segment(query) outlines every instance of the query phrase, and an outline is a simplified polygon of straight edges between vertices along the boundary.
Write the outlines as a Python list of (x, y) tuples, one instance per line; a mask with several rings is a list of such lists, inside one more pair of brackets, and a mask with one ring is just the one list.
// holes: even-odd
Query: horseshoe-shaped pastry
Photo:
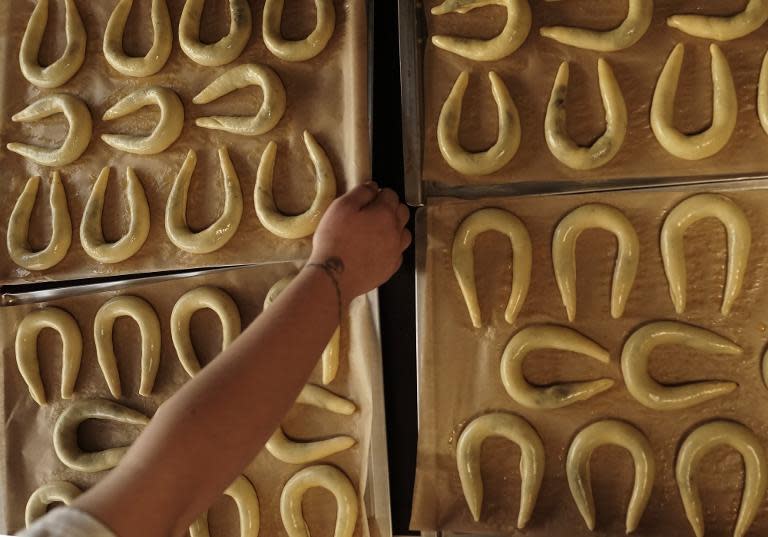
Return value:
[(152, 133), (146, 136), (141, 136), (121, 134), (101, 134), (102, 140), (113, 148), (130, 153), (142, 155), (152, 155), (160, 153), (172, 145), (180, 137), (184, 124), (184, 107), (179, 97), (173, 90), (157, 86), (149, 86), (135, 91), (123, 98), (104, 113), (103, 121), (111, 121), (120, 118), (137, 111), (146, 106), (155, 105), (160, 108), (160, 118)]
[(49, 203), (51, 210), (51, 237), (47, 246), (42, 250), (36, 252), (31, 249), (28, 238), (29, 224), (41, 180), (39, 176), (30, 177), (24, 189), (17, 200), (8, 223), (7, 236), (7, 246), (10, 257), (16, 264), (28, 270), (46, 270), (58, 264), (66, 255), (71, 244), (72, 232), (72, 225), (65, 191), (58, 171), (54, 171), (52, 175), (49, 199)]
[(527, 326), (514, 335), (508, 343), (503, 353), (501, 363), (501, 378), (507, 392), (513, 400), (527, 408), (540, 409), (557, 409), (588, 399), (609, 389), (614, 385), (614, 380), (603, 378), (591, 381), (558, 383), (545, 387), (531, 385), (525, 378), (523, 371), (523, 363), (528, 353), (542, 349), (549, 349), (567, 351), (584, 355), (606, 364), (611, 360), (609, 352), (573, 329), (552, 325)]
[(506, 8), (507, 16), (504, 28), (496, 37), (487, 40), (441, 35), (432, 36), (432, 43), (439, 48), (466, 58), (477, 61), (490, 61), (499, 60), (515, 52), (525, 41), (530, 31), (532, 20), (531, 10), (528, 0), (445, 0), (440, 5), (432, 8), (431, 13), (435, 15), (454, 13), (464, 14), (476, 8), (492, 5), (499, 5)]
[(187, 223), (187, 199), (190, 182), (197, 163), (195, 150), (190, 150), (174, 182), (167, 204), (165, 214), (165, 228), (169, 239), (180, 249), (193, 254), (206, 254), (222, 248), (235, 234), (240, 224), (243, 208), (243, 200), (239, 180), (226, 148), (221, 146), (218, 152), (224, 183), (225, 201), (222, 213), (216, 221), (205, 229), (198, 232), (191, 231)]
[(150, 304), (145, 300), (136, 296), (118, 296), (109, 300), (99, 308), (94, 320), (94, 336), (98, 362), (109, 387), (111, 394), (118, 399), (122, 396), (121, 385), (112, 336), (114, 323), (117, 318), (127, 316), (134, 320), (138, 326), (141, 336), (141, 378), (139, 390), (139, 394), (146, 397), (151, 395), (160, 362), (161, 338), (161, 330), (159, 318)]
[(257, 179), (254, 193), (256, 213), (262, 225), (275, 235), (288, 239), (300, 239), (313, 234), (320, 220), (330, 204), (334, 201), (337, 191), (335, 173), (325, 152), (315, 139), (308, 131), (303, 131), (304, 142), (315, 170), (316, 182), (316, 194), (311, 206), (307, 211), (301, 214), (291, 216), (283, 214), (276, 205), (273, 195), (272, 189), (277, 148), (275, 142), (269, 142), (263, 154), (257, 170)]
[(226, 349), (237, 337), (241, 331), (241, 324), (240, 313), (234, 300), (223, 290), (209, 286), (202, 286), (191, 290), (180, 297), (174, 306), (171, 315), (171, 332), (173, 343), (182, 366), (191, 377), (201, 370), (200, 364), (190, 337), (190, 322), (193, 314), (202, 309), (210, 309), (216, 313), (222, 323), (222, 350)]
[(82, 492), (78, 487), (71, 483), (66, 481), (56, 481), (43, 485), (33, 492), (27, 502), (25, 512), (25, 524), (28, 527), (36, 520), (46, 514), (48, 506), (53, 503), (60, 502), (66, 505), (70, 505)]
[(521, 450), (520, 468), (521, 478), (521, 496), (517, 524), (518, 529), (525, 528), (533, 512), (544, 475), (545, 459), (544, 446), (537, 432), (525, 419), (512, 414), (496, 412), (483, 415), (475, 419), (466, 426), (459, 437), (457, 445), (457, 466), (465, 499), (475, 521), (479, 521), (481, 516), (484, 490), (482, 480), (480, 458), (484, 441), (490, 437), (502, 437), (518, 445)]
[[(323, 352), (321, 360), (322, 362), (322, 383), (328, 385), (335, 379), (338, 371), (340, 359), (340, 327), (337, 327), (329, 342)], [(296, 276), (289, 275), (276, 282), (270, 289), (264, 301), (264, 311), (269, 306)]]
[(574, 27), (560, 26), (543, 27), (539, 30), (541, 35), (567, 45), (585, 49), (603, 52), (611, 52), (626, 49), (638, 42), (645, 34), (649, 27), (653, 16), (653, 0), (629, 0), (627, 16), (621, 24), (612, 30), (602, 31)]
[(621, 356), (621, 369), (627, 389), (636, 400), (647, 407), (657, 410), (676, 410), (690, 407), (730, 393), (738, 387), (737, 383), (722, 381), (701, 381), (672, 386), (660, 384), (651, 377), (648, 371), (648, 363), (651, 352), (660, 345), (683, 345), (705, 353), (736, 355), (742, 354), (742, 349), (731, 341), (705, 329), (673, 321), (661, 321), (647, 324), (634, 331), (624, 344)]
[(103, 53), (108, 63), (116, 70), (125, 76), (136, 77), (147, 77), (158, 73), (165, 65), (170, 55), (172, 48), (173, 34), (170, 15), (166, 0), (152, 0), (152, 7), (151, 16), (154, 38), (152, 46), (144, 57), (131, 57), (126, 54), (123, 47), (123, 41), (126, 24), (133, 4), (133, 0), (120, 0), (113, 10), (106, 27), (103, 45)]
[(475, 281), (474, 252), (475, 241), (479, 235), (487, 231), (497, 231), (507, 236), (512, 246), (512, 282), (510, 296), (505, 311), (505, 321), (513, 325), (526, 298), (530, 284), (532, 261), (532, 248), (530, 236), (523, 222), (513, 214), (505, 210), (494, 208), (486, 208), (474, 212), (464, 219), (454, 236), (452, 251), (452, 262), (455, 275), (465, 300), (474, 328), (482, 327), (482, 322)]
[(104, 167), (94, 185), (85, 208), (80, 229), (80, 237), (83, 248), (87, 255), (102, 263), (118, 263), (131, 257), (140, 250), (148, 237), (150, 226), (150, 215), (148, 202), (142, 185), (132, 168), (128, 167), (126, 177), (127, 186), (125, 193), (130, 215), (129, 229), (123, 237), (114, 243), (108, 243), (103, 236), (102, 219), (107, 184), (109, 180), (110, 168)]
[(286, 96), (284, 87), (278, 75), (268, 66), (256, 64), (246, 64), (231, 69), (216, 79), (193, 99), (194, 104), (207, 104), (236, 90), (251, 86), (257, 86), (261, 88), (264, 98), (259, 112), (254, 116), (219, 116), (201, 117), (196, 119), (196, 126), (248, 136), (260, 135), (270, 131), (277, 125), (284, 114), (286, 106)]
[(49, 0), (38, 0), (30, 18), (23, 37), (19, 55), (20, 68), (25, 78), (31, 83), (39, 87), (49, 89), (59, 87), (71, 79), (80, 69), (85, 59), (87, 38), (86, 31), (74, 0), (64, 0), (66, 12), (66, 18), (65, 27), (67, 42), (66, 48), (60, 58), (45, 68), (40, 66), (38, 56), (48, 22)]
[(749, 0), (743, 10), (735, 15), (727, 16), (679, 15), (673, 15), (667, 19), (667, 25), (692, 36), (720, 41), (726, 41), (740, 38), (758, 30), (768, 19), (768, 0)]
[(354, 403), (346, 399), (336, 395), (332, 392), (322, 387), (312, 384), (306, 384), (300, 393), (296, 401), (297, 404), (309, 405), (341, 415), (352, 415), (357, 409)]
[(761, 125), (766, 133), (768, 135), (768, 53), (766, 53), (763, 59), (759, 77), (758, 90), (757, 107), (758, 115)]
[(285, 485), (281, 494), (280, 503), (281, 517), (288, 537), (310, 537), (310, 533), (302, 512), (302, 499), (305, 492), (311, 488), (320, 487), (324, 488), (333, 494), (337, 503), (337, 514), (334, 537), (352, 537), (356, 526), (358, 514), (358, 497), (354, 487), (347, 476), (340, 470), (332, 466), (326, 465), (316, 465), (302, 469), (289, 479)]
[(45, 389), (40, 376), (40, 367), (37, 349), (37, 339), (40, 332), (46, 328), (51, 328), (58, 333), (62, 341), (62, 356), (61, 395), (62, 399), (71, 399), (73, 394), (80, 367), (83, 346), (82, 335), (77, 322), (71, 314), (59, 308), (53, 307), (46, 307), (31, 312), (24, 317), (17, 329), (15, 344), (16, 359), (19, 370), (27, 385), (33, 399), (37, 404), (42, 406), (47, 404)]
[(7, 143), (7, 149), (43, 166), (54, 167), (65, 166), (77, 160), (86, 150), (90, 142), (92, 134), (92, 120), (90, 112), (86, 104), (78, 98), (67, 94), (52, 94), (41, 98), (13, 116), (11, 121), (23, 123), (34, 122), (60, 113), (64, 115), (69, 125), (68, 133), (59, 148), (48, 148), (20, 143)]
[(552, 244), (552, 254), (555, 276), (568, 317), (571, 322), (575, 319), (576, 311), (576, 243), (581, 233), (587, 229), (596, 228), (605, 230), (615, 235), (618, 245), (611, 292), (611, 316), (618, 319), (622, 316), (635, 279), (639, 260), (639, 238), (631, 222), (621, 211), (609, 205), (594, 203), (584, 205), (573, 210), (561, 220), (555, 231)]
[(676, 479), (687, 517), (697, 537), (704, 536), (704, 516), (698, 487), (692, 476), (693, 472), (707, 453), (717, 446), (726, 445), (738, 451), (743, 459), (745, 471), (744, 488), (733, 537), (743, 537), (753, 522), (768, 487), (768, 465), (764, 448), (761, 441), (750, 429), (739, 423), (723, 420), (716, 420), (700, 426), (686, 437), (678, 453), (675, 471)]
[(498, 110), (498, 137), (496, 143), (486, 151), (470, 152), (464, 149), (459, 140), (459, 131), (464, 97), (469, 78), (467, 71), (462, 71), (455, 83), (441, 110), (437, 128), (438, 143), (441, 153), (448, 164), (457, 171), (465, 175), (479, 176), (493, 173), (504, 167), (515, 155), (520, 145), (521, 135), (520, 118), (516, 107), (502, 79), (493, 71), (489, 72), (492, 91)]
[[(244, 475), (240, 475), (235, 480), (223, 493), (232, 498), (235, 502), (238, 510), (240, 530), (240, 537), (258, 537), (260, 528), (260, 507), (257, 493), (253, 485)], [(189, 529), (190, 537), (210, 537), (207, 511), (197, 518)]]
[(214, 67), (225, 65), (237, 59), (245, 48), (250, 38), (252, 30), (252, 14), (248, 0), (229, 0), (231, 16), (230, 30), (227, 35), (215, 43), (209, 44), (202, 43), (199, 36), (201, 21), (205, 0), (186, 0), (182, 13), (179, 25), (179, 42), (184, 53), (193, 61), (203, 66)]
[(667, 216), (662, 227), (660, 242), (662, 258), (670, 290), (670, 294), (677, 314), (685, 312), (687, 279), (683, 242), (686, 230), (699, 220), (710, 217), (717, 218), (724, 226), (728, 241), (728, 261), (725, 287), (721, 309), (723, 315), (729, 314), (742, 289), (744, 277), (747, 268), (751, 243), (751, 229), (745, 213), (731, 200), (725, 196), (714, 194), (698, 194), (686, 199), (677, 205)]
[(613, 159), (620, 149), (624, 141), (628, 123), (626, 106), (621, 90), (610, 66), (604, 59), (598, 58), (598, 71), (600, 91), (605, 112), (606, 130), (590, 147), (582, 147), (573, 142), (567, 131), (566, 101), (569, 78), (569, 62), (561, 62), (553, 87), (545, 118), (545, 138), (550, 151), (558, 160), (570, 168), (578, 170), (590, 170), (605, 165)]
[(595, 525), (595, 510), (590, 473), (590, 460), (594, 449), (604, 445), (617, 445), (629, 451), (634, 463), (635, 479), (626, 517), (626, 534), (632, 533), (637, 527), (646, 507), (651, 494), (655, 477), (655, 457), (651, 446), (645, 435), (635, 427), (619, 420), (607, 419), (592, 424), (581, 430), (572, 441), (567, 456), (566, 468), (569, 487), (575, 502), (588, 528), (593, 532)]
[(697, 134), (689, 135), (681, 133), (674, 125), (675, 98), (684, 55), (684, 45), (680, 43), (675, 46), (660, 75), (655, 89), (651, 106), (651, 126), (655, 136), (664, 149), (678, 158), (689, 160), (699, 160), (715, 155), (727, 144), (736, 126), (738, 107), (737, 96), (731, 71), (726, 58), (718, 46), (714, 44), (710, 45), (712, 79), (713, 85), (713, 110), (711, 127)]
[(263, 13), (263, 38), (268, 49), (277, 57), (285, 61), (296, 62), (304, 61), (313, 58), (322, 52), (334, 33), (336, 15), (333, 0), (314, 0), (317, 16), (316, 27), (305, 39), (294, 41), (284, 39), (281, 30), (284, 0), (266, 0)]

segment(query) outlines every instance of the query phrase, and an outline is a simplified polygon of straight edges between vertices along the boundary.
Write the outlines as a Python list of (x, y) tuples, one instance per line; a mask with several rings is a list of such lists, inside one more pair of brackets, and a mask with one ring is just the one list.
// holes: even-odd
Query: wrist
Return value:
[(328, 283), (334, 292), (339, 309), (340, 317), (354, 297), (348, 288), (344, 274), (345, 267), (343, 262), (340, 258), (335, 256), (321, 257), (312, 256), (308, 261), (301, 271), (312, 272), (315, 276), (324, 280)]

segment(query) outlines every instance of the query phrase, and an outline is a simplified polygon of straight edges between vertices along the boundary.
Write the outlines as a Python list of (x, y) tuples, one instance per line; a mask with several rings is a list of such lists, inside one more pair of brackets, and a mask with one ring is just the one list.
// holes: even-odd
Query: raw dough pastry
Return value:
[(605, 31), (593, 30), (575, 27), (559, 26), (543, 27), (539, 30), (541, 35), (567, 45), (596, 51), (607, 52), (622, 50), (630, 47), (636, 43), (644, 36), (652, 21), (654, 4), (652, 0), (629, 0), (627, 16), (621, 24), (614, 29)]
[(131, 257), (140, 250), (148, 236), (150, 227), (150, 215), (148, 202), (142, 185), (131, 167), (127, 167), (125, 195), (130, 215), (130, 222), (128, 230), (124, 236), (114, 243), (107, 243), (104, 237), (102, 226), (102, 217), (105, 199), (105, 194), (110, 173), (110, 167), (104, 167), (93, 187), (84, 211), (80, 229), (80, 237), (83, 248), (87, 255), (102, 263), (118, 263)]
[(78, 428), (85, 421), (89, 419), (97, 419), (110, 420), (125, 424), (146, 426), (149, 422), (149, 418), (143, 414), (127, 407), (111, 401), (100, 399), (77, 400), (64, 409), (57, 419), (53, 431), (54, 449), (60, 461), (72, 470), (87, 473), (93, 473), (115, 468), (127, 451), (129, 447), (116, 447), (94, 452), (88, 452), (82, 451), (78, 444)]
[(335, 11), (333, 0), (314, 0), (317, 17), (316, 27), (306, 38), (295, 41), (290, 41), (283, 38), (281, 30), (284, 0), (266, 0), (263, 13), (263, 38), (268, 49), (276, 56), (284, 61), (299, 62), (313, 58), (322, 52), (333, 35), (335, 27)]
[(738, 387), (737, 383), (722, 381), (701, 381), (670, 386), (658, 383), (648, 373), (648, 364), (651, 352), (660, 345), (684, 345), (700, 352), (739, 355), (743, 352), (739, 346), (727, 339), (705, 329), (673, 321), (660, 321), (647, 324), (634, 331), (624, 344), (621, 356), (621, 369), (627, 389), (636, 400), (645, 406), (657, 410), (676, 410), (690, 407), (730, 393)]
[(761, 64), (758, 87), (757, 109), (759, 120), (764, 130), (768, 135), (768, 53), (766, 53)]
[(29, 312), (20, 323), (17, 329), (15, 344), (15, 351), (18, 368), (28, 387), (33, 400), (41, 406), (47, 404), (45, 390), (40, 374), (40, 367), (37, 346), (38, 335), (44, 328), (51, 328), (59, 334), (62, 342), (62, 356), (61, 395), (62, 399), (71, 399), (73, 394), (81, 363), (83, 343), (80, 328), (72, 315), (62, 309), (54, 307), (47, 307)]
[(717, 218), (724, 225), (728, 241), (728, 261), (725, 287), (721, 309), (722, 315), (729, 315), (741, 291), (748, 262), (751, 243), (751, 229), (745, 213), (731, 200), (725, 196), (714, 194), (698, 194), (686, 199), (677, 205), (667, 216), (662, 227), (660, 242), (661, 252), (665, 270), (670, 289), (670, 294), (677, 313), (681, 314), (685, 311), (687, 280), (683, 241), (686, 230), (699, 220), (710, 217)]
[(51, 237), (47, 246), (42, 250), (36, 252), (31, 249), (28, 238), (30, 220), (37, 195), (41, 178), (37, 176), (30, 177), (24, 189), (17, 200), (8, 223), (7, 236), (7, 246), (10, 257), (16, 264), (28, 270), (46, 270), (58, 264), (66, 255), (71, 244), (72, 234), (72, 225), (65, 191), (58, 171), (53, 171), (49, 196), (49, 204), (51, 211)]
[(567, 327), (552, 325), (534, 325), (522, 329), (511, 338), (504, 350), (501, 362), (501, 378), (507, 392), (513, 400), (527, 408), (540, 409), (556, 409), (586, 400), (611, 388), (615, 383), (612, 379), (604, 378), (591, 381), (558, 383), (545, 387), (531, 385), (525, 378), (523, 371), (523, 362), (529, 353), (542, 349), (552, 349), (572, 352), (584, 355), (606, 364), (611, 360), (609, 352), (576, 331)]
[(195, 254), (204, 254), (213, 252), (223, 247), (234, 235), (239, 227), (243, 210), (243, 199), (238, 176), (230, 159), (227, 148), (220, 147), (218, 153), (223, 176), (225, 199), (223, 210), (218, 219), (208, 227), (198, 232), (193, 232), (186, 223), (187, 199), (190, 182), (197, 163), (195, 150), (190, 150), (175, 180), (166, 205), (165, 218), (166, 233), (173, 244), (184, 251)]
[(113, 68), (125, 76), (138, 77), (146, 77), (156, 74), (164, 67), (171, 53), (173, 40), (173, 34), (170, 15), (166, 0), (152, 0), (152, 8), (151, 17), (154, 37), (152, 46), (144, 57), (131, 57), (126, 54), (123, 47), (123, 41), (126, 24), (133, 4), (133, 0), (119, 0), (110, 17), (105, 32), (103, 46), (103, 52), (106, 60)]
[[(337, 327), (329, 342), (323, 352), (321, 360), (322, 364), (322, 383), (326, 385), (331, 383), (335, 378), (338, 372), (340, 357), (340, 327)], [(275, 283), (270, 289), (265, 299), (263, 308), (265, 309), (274, 302), (277, 297), (296, 276), (291, 275), (283, 278)]]
[(732, 16), (675, 15), (667, 19), (667, 25), (692, 36), (721, 41), (726, 41), (740, 38), (753, 32), (762, 26), (768, 19), (768, 0), (749, 0), (742, 11)]
[(304, 142), (315, 170), (316, 182), (316, 195), (309, 209), (302, 214), (290, 216), (280, 212), (274, 200), (272, 189), (274, 174), (274, 169), (277, 147), (275, 142), (269, 142), (263, 154), (257, 170), (257, 180), (254, 193), (256, 213), (262, 225), (275, 235), (288, 239), (300, 239), (313, 234), (320, 220), (330, 204), (335, 200), (337, 190), (335, 174), (331, 164), (325, 152), (315, 139), (308, 131), (303, 131)]
[(464, 97), (469, 78), (467, 71), (462, 71), (455, 83), (441, 110), (437, 132), (439, 148), (446, 162), (455, 170), (465, 175), (475, 176), (491, 174), (499, 170), (511, 161), (519, 148), (521, 137), (521, 130), (519, 114), (504, 82), (493, 70), (489, 72), (492, 91), (498, 110), (498, 137), (496, 143), (486, 151), (476, 152), (469, 152), (463, 148), (459, 140), (459, 131)]
[(492, 5), (499, 5), (506, 8), (507, 16), (504, 28), (496, 37), (487, 40), (441, 35), (432, 36), (432, 43), (439, 48), (475, 61), (490, 61), (499, 60), (515, 52), (525, 41), (530, 31), (532, 20), (531, 10), (528, 0), (445, 0), (440, 5), (432, 8), (431, 13), (435, 15), (442, 15), (450, 13), (464, 14), (476, 8)]
[(310, 533), (302, 512), (302, 499), (305, 492), (311, 488), (320, 487), (324, 488), (333, 494), (337, 502), (337, 518), (333, 537), (352, 537), (356, 526), (358, 514), (358, 497), (354, 487), (347, 476), (340, 469), (327, 465), (318, 465), (305, 468), (301, 470), (288, 480), (283, 489), (280, 500), (280, 507), (281, 517), (288, 537), (310, 537)]
[(707, 158), (716, 154), (727, 144), (736, 126), (738, 107), (737, 97), (733, 79), (727, 60), (719, 47), (714, 44), (710, 45), (712, 79), (713, 85), (713, 106), (711, 127), (697, 134), (689, 135), (681, 133), (674, 125), (675, 100), (684, 54), (684, 45), (678, 42), (670, 55), (660, 75), (655, 89), (651, 106), (651, 126), (655, 136), (664, 149), (678, 158), (689, 160), (697, 160)]
[(196, 125), (203, 128), (221, 130), (231, 133), (249, 136), (260, 135), (270, 131), (277, 125), (284, 114), (286, 106), (286, 96), (284, 87), (278, 75), (268, 66), (257, 64), (244, 64), (229, 70), (217, 78), (193, 99), (194, 104), (207, 104), (234, 91), (250, 86), (257, 86), (261, 88), (264, 98), (259, 112), (254, 116), (221, 116), (201, 117), (196, 119)]
[(47, 26), (49, 7), (49, 0), (38, 0), (28, 23), (21, 44), (19, 56), (20, 67), (23, 75), (31, 83), (39, 87), (48, 89), (58, 87), (69, 81), (79, 70), (85, 59), (87, 39), (86, 31), (74, 0), (64, 0), (66, 15), (65, 27), (67, 42), (66, 47), (60, 58), (45, 68), (39, 65), (39, 52)]
[(200, 65), (214, 67), (230, 63), (239, 57), (247, 45), (252, 31), (252, 14), (248, 0), (229, 0), (231, 16), (230, 30), (227, 35), (215, 43), (205, 44), (201, 42), (199, 36), (202, 16), (205, 0), (186, 0), (179, 23), (179, 41), (182, 49), (189, 58)]
[(102, 140), (113, 148), (130, 153), (142, 155), (152, 155), (160, 153), (172, 145), (180, 137), (184, 124), (184, 107), (179, 97), (173, 90), (157, 86), (150, 86), (135, 91), (123, 98), (105, 112), (102, 120), (111, 121), (120, 118), (137, 111), (146, 106), (155, 105), (160, 108), (160, 119), (151, 134), (143, 136), (120, 134), (101, 134)]
[(36, 520), (46, 514), (48, 506), (53, 503), (59, 502), (68, 505), (82, 493), (81, 489), (69, 482), (65, 481), (56, 481), (43, 485), (33, 492), (27, 502), (25, 512), (25, 524), (28, 527)]
[(620, 149), (624, 141), (628, 123), (626, 106), (621, 90), (610, 66), (604, 59), (598, 58), (598, 73), (601, 96), (605, 112), (606, 130), (590, 147), (582, 147), (573, 142), (567, 132), (566, 105), (569, 77), (569, 62), (561, 63), (554, 83), (545, 118), (545, 138), (550, 151), (558, 160), (570, 168), (578, 170), (590, 170), (605, 165), (613, 159)]
[[(257, 493), (253, 485), (244, 475), (240, 475), (235, 480), (224, 492), (225, 495), (229, 496), (235, 501), (239, 515), (240, 537), (258, 537), (260, 528), (260, 507)], [(206, 511), (192, 523), (189, 529), (190, 537), (210, 537), (208, 522), (208, 515)]]
[(323, 387), (312, 384), (306, 384), (300, 393), (296, 401), (297, 404), (309, 405), (341, 415), (352, 415), (357, 409), (354, 403), (337, 395)]
[(768, 487), (768, 465), (764, 448), (760, 440), (750, 429), (739, 423), (723, 420), (715, 420), (700, 426), (688, 435), (682, 444), (678, 453), (675, 471), (676, 479), (687, 517), (697, 537), (704, 537), (704, 516), (697, 484), (694, 480), (692, 474), (706, 454), (714, 448), (721, 445), (730, 446), (741, 454), (744, 464), (744, 488), (733, 537), (744, 537), (757, 514)]
[(632, 494), (629, 503), (626, 518), (626, 534), (632, 533), (637, 527), (646, 507), (652, 491), (655, 475), (655, 457), (651, 446), (645, 435), (635, 427), (619, 420), (607, 419), (590, 424), (580, 431), (573, 440), (568, 451), (566, 466), (568, 482), (574, 500), (589, 529), (593, 531), (595, 526), (595, 510), (590, 473), (590, 461), (593, 451), (603, 445), (615, 445), (625, 448), (633, 458), (635, 476)]
[(201, 286), (187, 292), (178, 299), (171, 313), (171, 332), (173, 343), (182, 366), (189, 375), (193, 376), (200, 371), (201, 367), (190, 337), (190, 322), (194, 313), (203, 309), (210, 309), (215, 312), (221, 321), (223, 338), (222, 339), (222, 350), (226, 349), (237, 337), (241, 331), (241, 319), (236, 303), (227, 293), (220, 289), (209, 286)]
[(517, 524), (518, 529), (524, 529), (532, 515), (544, 475), (545, 457), (544, 446), (537, 432), (525, 419), (512, 414), (497, 412), (483, 415), (475, 419), (466, 426), (459, 437), (457, 445), (457, 465), (464, 496), (475, 522), (480, 520), (484, 494), (480, 460), (484, 441), (490, 437), (502, 437), (518, 445), (521, 451), (520, 465), (521, 481), (521, 495)]
[(618, 245), (611, 292), (611, 316), (618, 319), (622, 316), (634, 283), (639, 261), (639, 238), (631, 222), (621, 211), (609, 205), (593, 203), (584, 205), (573, 210), (561, 220), (555, 231), (552, 244), (552, 254), (555, 276), (568, 317), (571, 322), (575, 319), (577, 298), (576, 289), (576, 243), (581, 233), (587, 229), (596, 228), (605, 230), (615, 235)]
[(145, 300), (136, 296), (118, 296), (111, 299), (101, 306), (95, 316), (93, 329), (98, 361), (111, 393), (118, 400), (122, 395), (121, 385), (113, 341), (113, 327), (116, 319), (123, 316), (129, 317), (135, 321), (140, 331), (141, 339), (141, 380), (139, 390), (139, 394), (146, 397), (151, 395), (160, 362), (161, 338), (161, 330), (159, 318), (150, 304)]
[(90, 142), (92, 134), (92, 120), (90, 112), (86, 104), (78, 98), (71, 95), (59, 93), (45, 96), (36, 101), (23, 110), (15, 114), (11, 119), (15, 122), (26, 123), (40, 120), (60, 113), (64, 115), (69, 125), (67, 134), (61, 145), (57, 148), (50, 148), (18, 143), (10, 143), (6, 145), (8, 149), (40, 165), (52, 167), (65, 166), (77, 160), (86, 150)]

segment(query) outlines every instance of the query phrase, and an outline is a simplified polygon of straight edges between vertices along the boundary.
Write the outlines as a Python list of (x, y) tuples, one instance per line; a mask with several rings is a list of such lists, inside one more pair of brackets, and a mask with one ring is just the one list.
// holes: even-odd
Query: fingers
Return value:
[(391, 211), (396, 212), (400, 204), (399, 196), (392, 190), (388, 188), (380, 190), (378, 196), (372, 204), (379, 206), (384, 206), (390, 209)]
[(398, 224), (402, 229), (407, 224), (410, 217), (410, 212), (406, 205), (400, 204), (397, 209), (396, 213)]
[(369, 181), (356, 187), (347, 193), (342, 198), (344, 202), (354, 206), (359, 209), (362, 208), (376, 200), (380, 190), (378, 184), (372, 181)]
[(412, 241), (412, 236), (411, 232), (407, 229), (403, 229), (401, 234), (400, 243), (401, 251), (405, 251), (410, 245)]

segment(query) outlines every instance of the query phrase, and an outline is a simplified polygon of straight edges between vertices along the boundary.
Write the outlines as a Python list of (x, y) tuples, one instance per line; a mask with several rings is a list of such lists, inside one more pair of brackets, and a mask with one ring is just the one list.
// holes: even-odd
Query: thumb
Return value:
[(356, 187), (340, 198), (345, 204), (349, 204), (357, 209), (360, 209), (373, 202), (378, 196), (380, 189), (377, 183), (370, 181)]

